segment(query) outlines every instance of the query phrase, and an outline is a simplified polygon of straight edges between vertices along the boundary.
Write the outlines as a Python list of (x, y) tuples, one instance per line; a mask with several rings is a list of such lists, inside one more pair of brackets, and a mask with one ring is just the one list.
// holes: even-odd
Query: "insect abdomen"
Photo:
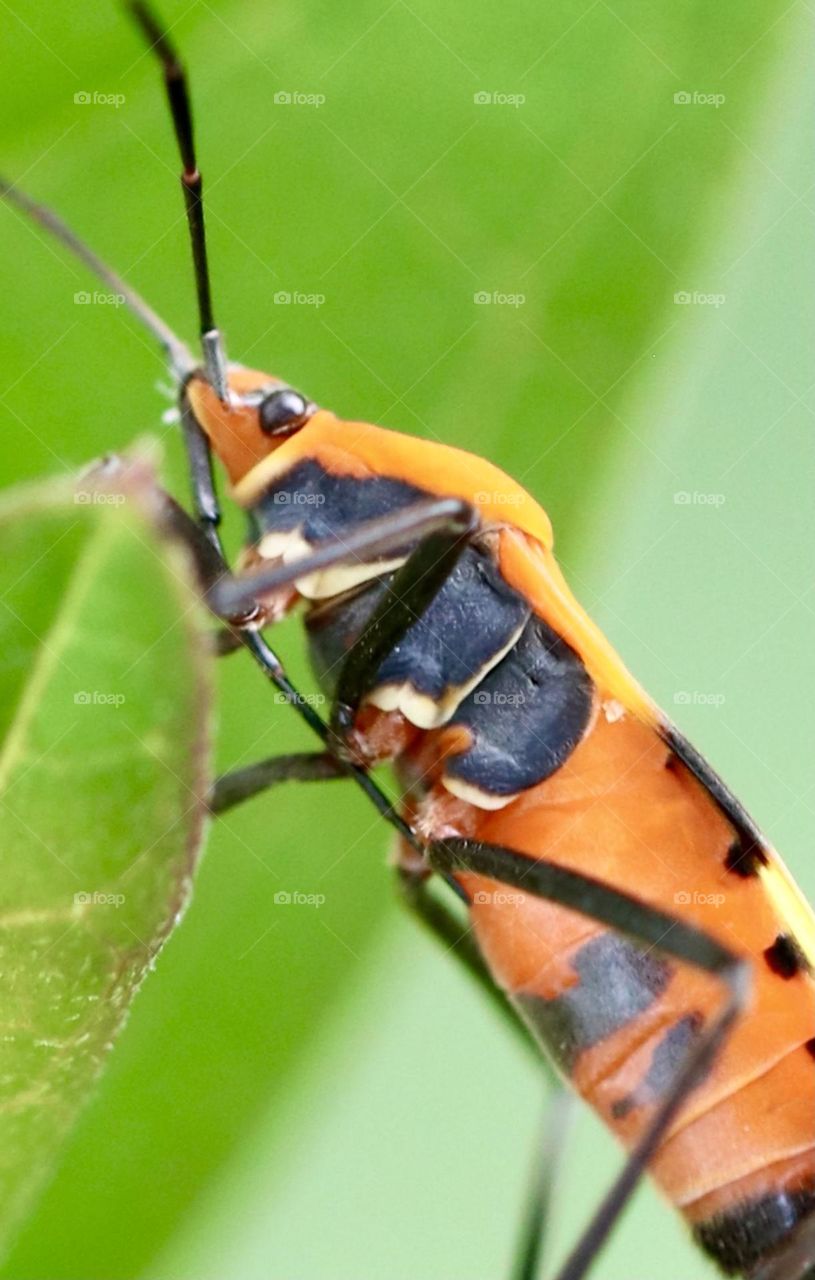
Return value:
[[(611, 722), (602, 715), (588, 736), (557, 772), (504, 811), (477, 817), (475, 838), (541, 856), (610, 882), (705, 929), (753, 960), (754, 999), (705, 1080), (698, 1084), (650, 1166), (655, 1179), (691, 1222), (700, 1243), (730, 1271), (746, 1271), (783, 1239), (815, 1206), (815, 1061), (811, 1055), (815, 990), (803, 957), (787, 938), (757, 869), (745, 876), (733, 863), (734, 831), (703, 787), (671, 756), (655, 731), (627, 716)], [(470, 898), (474, 927), (490, 968), (558, 1066), (628, 1148), (635, 1143), (696, 1035), (722, 1006), (723, 990), (713, 978), (636, 946), (584, 916), (469, 875), (460, 878)]]

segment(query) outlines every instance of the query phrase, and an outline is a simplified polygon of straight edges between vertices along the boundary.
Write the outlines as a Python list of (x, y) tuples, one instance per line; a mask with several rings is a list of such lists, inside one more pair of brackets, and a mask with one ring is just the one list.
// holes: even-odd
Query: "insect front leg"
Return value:
[(602, 882), (541, 858), (534, 859), (502, 846), (461, 839), (432, 842), (427, 849), (428, 864), (445, 876), (467, 871), (551, 901), (587, 916), (670, 958), (683, 961), (722, 980), (727, 992), (724, 1008), (702, 1030), (671, 1077), (670, 1083), (619, 1175), (554, 1280), (583, 1280), (686, 1099), (716, 1058), (745, 1003), (749, 984), (749, 965), (707, 933)]
[(451, 514), (447, 526), (427, 534), (387, 586), (384, 597), (345, 657), (339, 675), (330, 721), (332, 730), (342, 745), (346, 742), (362, 700), (373, 684), (384, 658), (396, 647), (413, 624), (420, 619), (450, 576), (476, 528), (475, 514), (468, 504), (461, 503), (458, 511)]
[[(451, 572), (457, 557), (448, 549), (463, 539), (459, 554), (475, 526), (475, 517), (471, 506), (459, 498), (431, 498), (383, 517), (362, 522), (354, 531), (323, 542), (301, 558), (242, 575), (214, 582), (208, 594), (208, 602), (215, 613), (225, 618), (251, 610), (265, 596), (290, 586), (316, 572), (342, 564), (352, 564), (367, 557), (373, 558), (403, 547), (415, 538), (427, 538), (437, 533), (441, 535), (439, 542), (431, 545), (444, 563), (438, 570), (431, 570), (425, 553), (413, 564), (415, 573), (421, 563), (423, 573), (433, 572), (435, 588), (424, 593), (430, 600)], [(412, 621), (407, 620), (403, 627), (403, 633)], [(412, 554), (423, 551), (421, 545)], [(411, 556), (402, 568), (407, 569)]]
[(298, 561), (239, 578), (232, 577), (193, 519), (169, 497), (165, 497), (168, 520), (193, 548), (207, 602), (216, 615), (228, 618), (262, 616), (262, 595), (289, 586), (305, 574), (355, 557), (377, 555), (415, 535), (425, 535), (397, 575), (386, 597), (347, 656), (340, 675), (339, 693), (329, 728), (310, 704), (292, 687), (278, 659), (257, 631), (240, 629), (233, 632), (266, 674), (335, 755), (335, 769), (325, 773), (327, 766), (302, 760), (284, 765), (273, 759), (226, 776), (217, 783), (213, 802), (218, 812), (287, 778), (342, 776), (352, 776), (380, 813), (409, 843), (414, 841), (413, 833), (376, 784), (367, 775), (365, 769), (347, 759), (339, 760), (343, 739), (369, 683), (374, 679), (380, 662), (432, 600), (451, 573), (474, 528), (476, 518), (470, 505), (455, 499), (431, 499), (413, 508), (362, 525), (342, 542), (323, 545)]
[[(327, 541), (299, 559), (240, 577), (224, 574), (216, 575), (205, 589), (207, 601), (214, 613), (226, 619), (262, 617), (264, 596), (288, 587), (312, 573), (340, 564), (382, 555), (417, 537), (421, 539), (388, 586), (385, 597), (344, 659), (331, 716), (330, 746), (341, 757), (358, 707), (375, 677), (382, 661), (427, 608), (452, 573), (476, 526), (476, 516), (470, 504), (456, 498), (429, 499), (409, 508), (364, 523), (341, 540)], [(283, 671), (261, 637), (249, 630), (240, 636), (266, 674)], [(312, 712), (313, 727), (323, 723)], [(310, 707), (301, 708), (306, 719)]]
[(221, 513), (214, 480), (211, 445), (208, 438), (197, 421), (187, 400), (183, 396), (181, 410), (181, 424), (188, 466), (189, 481), (196, 521), (204, 536), (220, 557), (225, 566), (225, 556), (219, 532)]

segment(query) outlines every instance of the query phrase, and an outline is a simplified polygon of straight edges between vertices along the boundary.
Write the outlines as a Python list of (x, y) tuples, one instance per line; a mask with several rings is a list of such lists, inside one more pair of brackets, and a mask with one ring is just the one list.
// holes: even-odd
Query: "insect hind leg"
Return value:
[(558, 1081), (554, 1081), (554, 1089), (547, 1094), (545, 1119), (540, 1140), (536, 1148), (527, 1203), (518, 1238), (511, 1274), (511, 1280), (537, 1280), (546, 1245), (551, 1215), (553, 1195), (556, 1189), (567, 1145), (575, 1103), (574, 1096)]
[(710, 935), (607, 884), (545, 859), (534, 859), (506, 847), (463, 839), (432, 842), (427, 849), (428, 864), (445, 876), (469, 871), (569, 908), (629, 936), (636, 943), (655, 948), (665, 956), (685, 962), (722, 980), (727, 995), (720, 1013), (702, 1030), (675, 1072), (654, 1113), (619, 1174), (553, 1280), (582, 1280), (593, 1264), (646, 1169), (690, 1093), (718, 1055), (746, 1001), (749, 983), (748, 962), (731, 952)]

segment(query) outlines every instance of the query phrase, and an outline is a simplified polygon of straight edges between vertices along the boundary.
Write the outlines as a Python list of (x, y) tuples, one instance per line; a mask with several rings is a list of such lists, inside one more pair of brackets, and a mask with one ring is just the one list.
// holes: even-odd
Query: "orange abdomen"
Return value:
[[(698, 1085), (652, 1161), (652, 1173), (670, 1199), (684, 1212), (707, 1247), (734, 1270), (749, 1264), (752, 1231), (756, 1255), (815, 1191), (815, 984), (770, 900), (759, 869), (739, 861), (737, 835), (709, 795), (650, 728), (628, 714), (610, 722), (602, 713), (588, 736), (553, 776), (498, 812), (471, 812), (475, 838), (547, 859), (605, 881), (708, 931), (753, 963), (753, 1000), (705, 1080)], [(706, 974), (639, 948), (582, 915), (471, 875), (462, 875), (477, 938), (493, 975), (562, 1070), (627, 1147), (635, 1143), (697, 1031), (721, 1008), (724, 994), (719, 983)], [(742, 1256), (726, 1240), (736, 1227)]]

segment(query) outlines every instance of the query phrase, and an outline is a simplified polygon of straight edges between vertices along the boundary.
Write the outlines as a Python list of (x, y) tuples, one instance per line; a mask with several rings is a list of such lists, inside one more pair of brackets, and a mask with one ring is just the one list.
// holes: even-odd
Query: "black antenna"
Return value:
[(173, 371), (180, 381), (184, 381), (194, 369), (195, 361), (186, 346), (137, 292), (96, 254), (52, 209), (36, 201), (12, 182), (0, 177), (0, 198), (17, 208), (65, 246), (101, 280), (122, 297), (130, 310), (164, 347)]
[(131, 0), (129, 7), (151, 47), (161, 62), (170, 110), (182, 164), (181, 181), (190, 236), (197, 294), (201, 340), (207, 377), (222, 402), (228, 402), (227, 364), (222, 336), (214, 323), (205, 231), (202, 178), (196, 160), (190, 95), (185, 71), (173, 44), (156, 16), (142, 0)]

